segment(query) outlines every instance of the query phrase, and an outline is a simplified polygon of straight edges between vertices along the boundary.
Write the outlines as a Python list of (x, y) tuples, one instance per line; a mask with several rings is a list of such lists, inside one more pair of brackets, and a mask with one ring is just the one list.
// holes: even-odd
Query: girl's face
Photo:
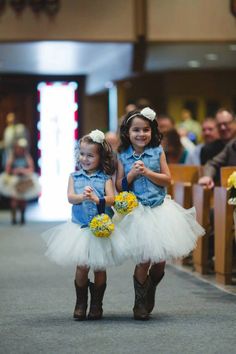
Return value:
[(142, 152), (146, 146), (150, 143), (152, 134), (151, 128), (149, 122), (141, 118), (137, 117), (134, 117), (132, 121), (128, 133), (130, 141), (133, 147), (136, 152)]
[(18, 145), (15, 145), (14, 150), (14, 152), (15, 156), (19, 157), (24, 156), (26, 151), (24, 150), (26, 149)]
[(98, 169), (100, 162), (100, 156), (98, 150), (98, 146), (95, 144), (90, 144), (85, 142), (81, 142), (80, 149), (80, 154), (79, 161), (82, 167), (86, 172), (90, 174), (94, 172)]

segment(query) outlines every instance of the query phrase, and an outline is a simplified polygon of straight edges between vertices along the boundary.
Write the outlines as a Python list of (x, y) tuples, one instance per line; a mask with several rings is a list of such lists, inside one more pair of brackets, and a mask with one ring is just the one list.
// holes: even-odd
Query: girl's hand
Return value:
[(16, 175), (25, 175), (25, 169), (20, 167), (16, 168), (15, 167), (12, 171), (13, 174)]
[(144, 161), (139, 160), (134, 163), (134, 167), (138, 174), (144, 175), (146, 174), (148, 169), (147, 168), (143, 162)]
[(84, 189), (83, 194), (83, 199), (85, 200), (89, 200), (92, 192), (93, 191), (92, 187), (88, 186), (87, 185)]
[(95, 193), (94, 194), (93, 189), (91, 186), (87, 186), (84, 188), (83, 195), (84, 200), (90, 200), (97, 204), (99, 203), (99, 199)]
[(140, 173), (139, 170), (136, 165), (136, 162), (135, 162), (132, 167), (129, 173), (127, 174), (133, 177), (132, 178), (132, 179), (136, 178)]

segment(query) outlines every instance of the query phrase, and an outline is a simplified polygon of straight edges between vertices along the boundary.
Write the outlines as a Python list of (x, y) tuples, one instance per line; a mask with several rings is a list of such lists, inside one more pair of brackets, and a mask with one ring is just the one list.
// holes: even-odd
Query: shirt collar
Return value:
[(97, 170), (93, 173), (89, 175), (81, 168), (81, 169), (76, 172), (76, 175), (83, 175), (87, 177), (88, 178), (101, 175), (102, 173), (102, 171), (98, 170)]
[[(131, 144), (126, 151), (127, 158), (129, 158), (133, 157), (134, 150)], [(151, 147), (147, 147), (142, 154), (142, 155), (146, 155), (153, 156), (153, 148)]]

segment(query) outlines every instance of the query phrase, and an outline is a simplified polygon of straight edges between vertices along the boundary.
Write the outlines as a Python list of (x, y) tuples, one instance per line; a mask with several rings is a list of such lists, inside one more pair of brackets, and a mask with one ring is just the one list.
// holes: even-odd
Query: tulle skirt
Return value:
[(83, 228), (78, 224), (69, 221), (59, 225), (48, 230), (41, 235), (46, 242), (47, 246), (47, 250), (45, 254), (48, 258), (60, 265), (64, 266), (69, 265), (74, 265), (85, 266), (95, 270), (104, 270), (110, 266), (120, 265), (122, 262), (130, 256), (129, 246), (122, 232), (117, 225), (109, 238), (101, 238), (94, 236), (88, 227)]
[(30, 200), (35, 198), (39, 196), (41, 189), (38, 178), (38, 175), (35, 173), (30, 174), (26, 176), (21, 176), (6, 174), (8, 173), (3, 172), (0, 176), (0, 194), (4, 196), (21, 200)]
[(175, 259), (187, 255), (195, 248), (198, 237), (204, 235), (205, 231), (196, 220), (196, 215), (195, 208), (185, 209), (175, 202), (167, 195), (162, 205), (152, 208), (141, 204), (130, 213), (122, 217), (117, 214), (113, 217), (113, 222), (118, 225), (126, 235), (129, 245), (132, 257), (136, 264), (149, 261), (153, 263), (159, 262), (165, 260)]

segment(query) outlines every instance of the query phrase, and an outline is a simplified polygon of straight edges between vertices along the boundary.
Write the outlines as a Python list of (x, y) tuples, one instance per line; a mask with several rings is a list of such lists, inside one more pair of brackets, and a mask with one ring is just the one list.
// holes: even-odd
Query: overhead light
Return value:
[(232, 51), (236, 51), (236, 44), (231, 44), (230, 46), (229, 44), (229, 49)]
[(205, 55), (206, 59), (210, 61), (214, 61), (218, 60), (218, 55), (214, 53), (209, 53)]
[(188, 66), (192, 68), (196, 68), (200, 67), (200, 62), (196, 60), (192, 60), (188, 61)]

